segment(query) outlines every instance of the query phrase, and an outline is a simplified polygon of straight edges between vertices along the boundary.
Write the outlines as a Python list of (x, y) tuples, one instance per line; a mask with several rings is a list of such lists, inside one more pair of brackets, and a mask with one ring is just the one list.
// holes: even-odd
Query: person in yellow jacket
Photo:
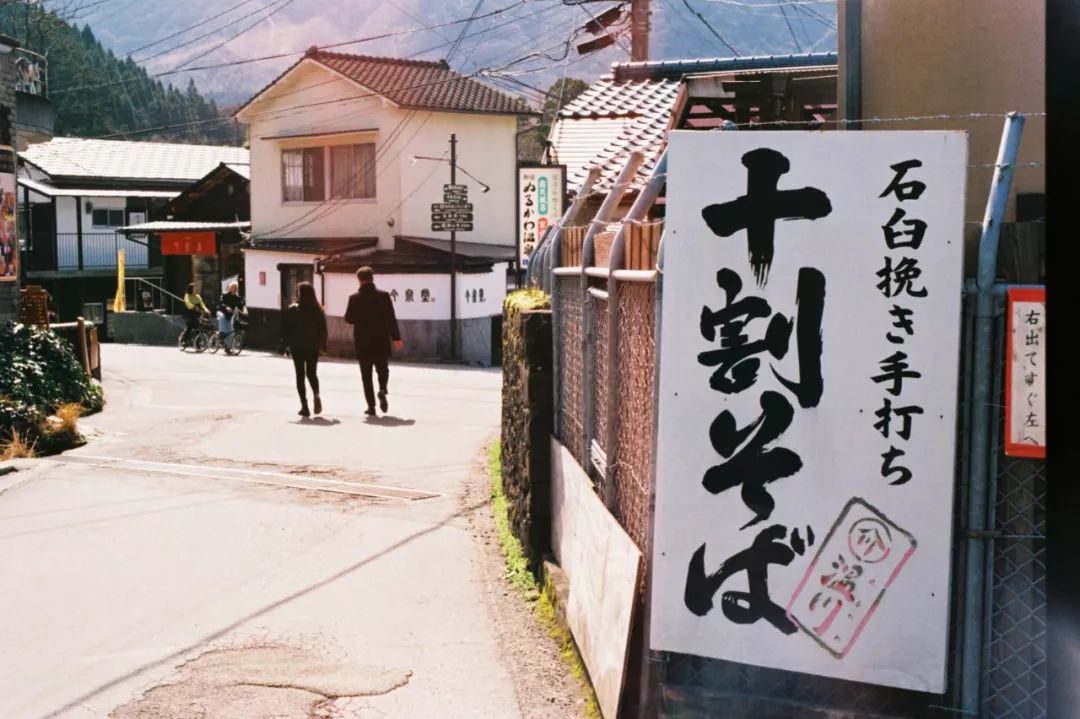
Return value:
[(196, 287), (194, 283), (190, 283), (184, 296), (184, 302), (186, 310), (186, 328), (182, 342), (185, 347), (188, 344), (193, 332), (197, 330), (200, 317), (204, 315), (209, 316), (210, 312), (200, 294), (196, 291)]

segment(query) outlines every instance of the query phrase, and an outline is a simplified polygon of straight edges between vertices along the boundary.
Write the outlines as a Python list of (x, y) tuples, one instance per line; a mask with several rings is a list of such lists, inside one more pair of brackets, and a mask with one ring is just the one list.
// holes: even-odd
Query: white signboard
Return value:
[(1009, 348), (1006, 401), (1006, 436), (1005, 451), (1008, 456), (1046, 458), (1045, 366), (1046, 316), (1045, 288), (1014, 288), (1009, 290)]
[(551, 443), (552, 480), (552, 545), (557, 559), (569, 579), (567, 618), (576, 643), (585, 662), (603, 717), (616, 719), (625, 676), (627, 655), (641, 556), (633, 541), (615, 520), (595, 492), (591, 481), (569, 452), (553, 439)]
[(562, 217), (565, 186), (565, 167), (560, 165), (547, 166), (518, 167), (518, 223), (519, 253), (521, 268), (527, 268), (529, 258), (549, 227), (554, 225)]
[(940, 694), (945, 688), (960, 323), (967, 140), (960, 132), (678, 132), (671, 133), (667, 195), (651, 648)]

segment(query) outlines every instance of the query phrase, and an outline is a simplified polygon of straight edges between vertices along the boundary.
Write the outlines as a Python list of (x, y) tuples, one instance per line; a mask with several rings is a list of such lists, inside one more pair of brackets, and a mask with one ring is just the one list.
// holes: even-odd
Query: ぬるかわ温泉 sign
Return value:
[(815, 132), (700, 133), (672, 132), (669, 155), (659, 389), (656, 503), (651, 648), (928, 692), (945, 691), (967, 140), (960, 132), (819, 133)]
[(518, 171), (518, 254), (522, 268), (526, 268), (530, 258), (549, 227), (558, 222), (564, 212), (563, 203), (565, 191), (565, 166), (552, 165), (550, 166), (519, 166)]

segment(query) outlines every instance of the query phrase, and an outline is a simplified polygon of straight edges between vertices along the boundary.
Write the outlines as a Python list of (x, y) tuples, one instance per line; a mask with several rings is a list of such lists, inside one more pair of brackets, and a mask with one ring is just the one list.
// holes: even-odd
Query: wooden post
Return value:
[(80, 316), (77, 319), (78, 347), (81, 360), (85, 371), (88, 377), (92, 375), (87, 344), (87, 335), (86, 326), (84, 318)]

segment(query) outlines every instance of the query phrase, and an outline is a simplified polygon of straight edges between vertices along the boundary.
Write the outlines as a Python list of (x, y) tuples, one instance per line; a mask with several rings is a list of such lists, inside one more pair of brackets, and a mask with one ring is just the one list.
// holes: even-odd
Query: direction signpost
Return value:
[(450, 341), (452, 358), (457, 359), (456, 270), (457, 266), (456, 233), (460, 231), (473, 231), (473, 205), (468, 202), (468, 186), (456, 184), (456, 134), (451, 134), (450, 143), (450, 182), (443, 185), (443, 203), (431, 203), (431, 231), (436, 232), (449, 232), (451, 248), (451, 300), (450, 304), (451, 314)]

